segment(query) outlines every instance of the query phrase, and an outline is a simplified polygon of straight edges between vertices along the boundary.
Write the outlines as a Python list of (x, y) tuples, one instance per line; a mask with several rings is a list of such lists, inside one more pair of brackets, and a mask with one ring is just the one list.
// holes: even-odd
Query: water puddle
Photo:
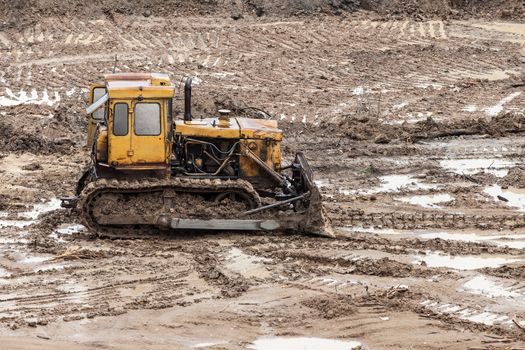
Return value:
[(18, 263), (25, 264), (38, 264), (46, 261), (50, 258), (46, 257), (40, 256), (29, 256), (29, 255), (25, 257), (18, 261)]
[(204, 342), (195, 344), (190, 347), (193, 348), (204, 348), (221, 345), (226, 344), (228, 343), (225, 341), (211, 341), (209, 342)]
[(496, 105), (489, 107), (485, 108), (484, 110), (487, 115), (493, 117), (497, 116), (497, 115), (503, 111), (503, 106), (508, 103), (510, 102), (521, 94), (521, 90), (513, 93), (499, 101)]
[(5, 269), (1, 267), (0, 268), (0, 278), (12, 276), (10, 275), (12, 274)]
[(21, 215), (25, 217), (28, 217), (34, 220), (38, 218), (41, 215), (61, 208), (61, 200), (57, 198), (53, 198), (48, 201), (49, 202), (35, 204), (32, 210), (22, 213)]
[(480, 275), (473, 278), (467, 282), (462, 286), (463, 290), (476, 295), (483, 295), (492, 298), (500, 297), (517, 299), (515, 298), (523, 298), (524, 295), (516, 291), (511, 288), (500, 285), (485, 276)]
[(440, 166), (457, 174), (464, 175), (472, 175), (483, 171), (494, 175), (498, 177), (502, 177), (506, 176), (510, 167), (514, 166), (514, 162), (509, 160), (501, 159), (444, 159), (440, 161)]
[(356, 341), (348, 341), (322, 338), (306, 337), (274, 337), (270, 338), (260, 338), (256, 340), (248, 346), (248, 349), (261, 350), (317, 350), (321, 349), (340, 350), (356, 350), (361, 348), (361, 343)]
[(319, 180), (314, 180), (315, 185), (319, 188), (326, 188), (332, 186), (332, 183), (327, 179), (317, 179)]
[[(14, 227), (21, 228), (34, 224), (39, 216), (46, 213), (56, 210), (60, 208), (61, 201), (57, 198), (53, 198), (47, 202), (43, 203), (38, 203), (34, 205), (32, 209), (18, 214), (19, 220), (0, 220), (0, 228), (10, 227)], [(22, 220), (25, 218), (30, 220)]]
[(361, 227), (363, 226), (351, 226), (347, 227), (337, 227), (337, 229), (347, 232), (352, 232), (369, 233), (376, 234), (395, 235), (400, 234), (400, 232), (396, 230), (389, 228)]
[(25, 265), (32, 269), (32, 270), (36, 272), (41, 271), (46, 271), (54, 269), (64, 269), (67, 265), (59, 263), (53, 262), (51, 255), (47, 256), (37, 255), (22, 255), (17, 261), (18, 264)]
[(433, 195), (419, 195), (407, 197), (399, 197), (394, 199), (396, 200), (414, 205), (418, 205), (427, 208), (441, 208), (437, 204), (449, 202), (455, 198), (448, 194), (435, 194)]
[[(495, 201), (501, 202), (520, 211), (525, 211), (525, 189), (519, 189), (511, 187), (507, 189), (503, 189), (498, 185), (492, 185), (485, 188), (484, 192), (492, 196)], [(502, 196), (506, 201), (500, 199)]]
[(245, 277), (254, 277), (265, 278), (270, 277), (270, 273), (265, 267), (262, 263), (271, 261), (271, 259), (259, 257), (251, 255), (245, 253), (241, 250), (234, 247), (229, 252), (227, 256), (226, 265), (227, 268), (244, 276)]
[(21, 228), (28, 226), (36, 222), (32, 220), (0, 220), (0, 228), (10, 227), (14, 227)]
[(384, 124), (395, 125), (400, 125), (405, 123), (409, 124), (413, 124), (424, 121), (433, 116), (435, 120), (436, 119), (434, 116), (432, 112), (419, 112), (417, 113), (408, 113), (404, 115), (401, 115), (396, 118), (396, 120), (392, 120), (384, 121)]
[(55, 230), (50, 234), (47, 236), (49, 237), (59, 241), (64, 241), (61, 237), (61, 236), (66, 235), (72, 235), (72, 234), (81, 232), (85, 230), (85, 226), (78, 224), (70, 225), (72, 224), (65, 224)]
[(483, 268), (495, 268), (507, 264), (522, 261), (521, 259), (502, 257), (496, 257), (492, 256), (488, 257), (482, 256), (455, 256), (431, 251), (427, 251), (427, 255), (417, 255), (413, 256), (413, 264), (420, 264), (424, 262), (428, 267), (443, 267), (461, 270), (473, 270)]
[(417, 179), (412, 175), (388, 175), (379, 177), (380, 183), (378, 187), (362, 192), (359, 190), (351, 190), (339, 189), (340, 194), (348, 195), (360, 193), (369, 194), (383, 193), (394, 192), (398, 192), (402, 190), (408, 191), (423, 190), (433, 189), (438, 188), (438, 185), (432, 184), (424, 183)]

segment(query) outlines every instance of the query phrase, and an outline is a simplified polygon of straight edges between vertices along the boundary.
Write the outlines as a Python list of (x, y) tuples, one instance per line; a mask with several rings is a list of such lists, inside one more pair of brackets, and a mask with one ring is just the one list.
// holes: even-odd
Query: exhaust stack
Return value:
[(192, 77), (188, 77), (185, 82), (184, 91), (184, 110), (185, 108), (184, 115), (184, 121), (192, 121), (191, 108), (191, 93)]

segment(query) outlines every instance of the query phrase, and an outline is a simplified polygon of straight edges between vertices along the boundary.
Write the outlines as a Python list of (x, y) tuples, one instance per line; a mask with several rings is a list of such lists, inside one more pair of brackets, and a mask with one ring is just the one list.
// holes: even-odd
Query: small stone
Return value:
[(242, 18), (243, 18), (242, 14), (238, 12), (235, 12), (231, 14), (231, 18), (234, 20), (238, 20)]

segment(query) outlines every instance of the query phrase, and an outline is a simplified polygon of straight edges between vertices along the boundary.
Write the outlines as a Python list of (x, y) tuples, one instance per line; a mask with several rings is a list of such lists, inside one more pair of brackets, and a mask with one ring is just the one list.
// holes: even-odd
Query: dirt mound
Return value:
[(409, 1), (399, 0), (362, 0), (360, 6), (364, 9), (380, 13), (380, 14), (401, 17), (411, 16), (416, 18), (435, 17), (446, 18), (450, 17), (455, 18), (468, 17), (472, 16), (479, 17), (496, 17), (520, 19), (525, 10), (523, 2), (515, 0), (493, 0), (489, 1), (477, 0), (413, 0)]
[(8, 152), (27, 151), (47, 154), (62, 151), (66, 148), (60, 142), (47, 140), (29, 133), (24, 132), (20, 130), (16, 130), (13, 126), (0, 122), (0, 150)]
[(503, 187), (508, 187), (510, 186), (518, 188), (525, 188), (525, 170), (521, 167), (514, 167), (509, 170), (508, 174), (499, 181), (499, 184)]
[(504, 265), (497, 268), (487, 268), (481, 269), (482, 272), (493, 276), (504, 278), (514, 279), (521, 280), (525, 279), (525, 271), (524, 266), (514, 266)]
[(353, 305), (351, 297), (342, 295), (337, 295), (327, 299), (319, 299), (318, 297), (309, 299), (302, 302), (303, 305), (308, 307), (319, 311), (320, 317), (326, 319), (330, 319), (352, 315), (357, 311), (355, 306)]
[(525, 131), (525, 116), (521, 113), (510, 112), (491, 119), (484, 118), (448, 121), (437, 121), (430, 117), (423, 121), (419, 121), (415, 123), (391, 124), (383, 122), (378, 117), (363, 115), (349, 115), (342, 119), (338, 125), (331, 123), (321, 123), (319, 127), (321, 131), (358, 141), (369, 141), (371, 140), (377, 144), (387, 144), (393, 141), (397, 141), (416, 142), (420, 140), (425, 140), (446, 137), (487, 134), (493, 136), (500, 136), (517, 133)]

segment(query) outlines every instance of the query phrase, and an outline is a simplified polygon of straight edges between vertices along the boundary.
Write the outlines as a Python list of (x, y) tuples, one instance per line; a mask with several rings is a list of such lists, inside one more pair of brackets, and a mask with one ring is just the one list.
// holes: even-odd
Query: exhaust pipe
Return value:
[(184, 105), (185, 109), (184, 114), (184, 121), (192, 121), (191, 108), (191, 93), (192, 77), (188, 77), (185, 82), (184, 91)]

